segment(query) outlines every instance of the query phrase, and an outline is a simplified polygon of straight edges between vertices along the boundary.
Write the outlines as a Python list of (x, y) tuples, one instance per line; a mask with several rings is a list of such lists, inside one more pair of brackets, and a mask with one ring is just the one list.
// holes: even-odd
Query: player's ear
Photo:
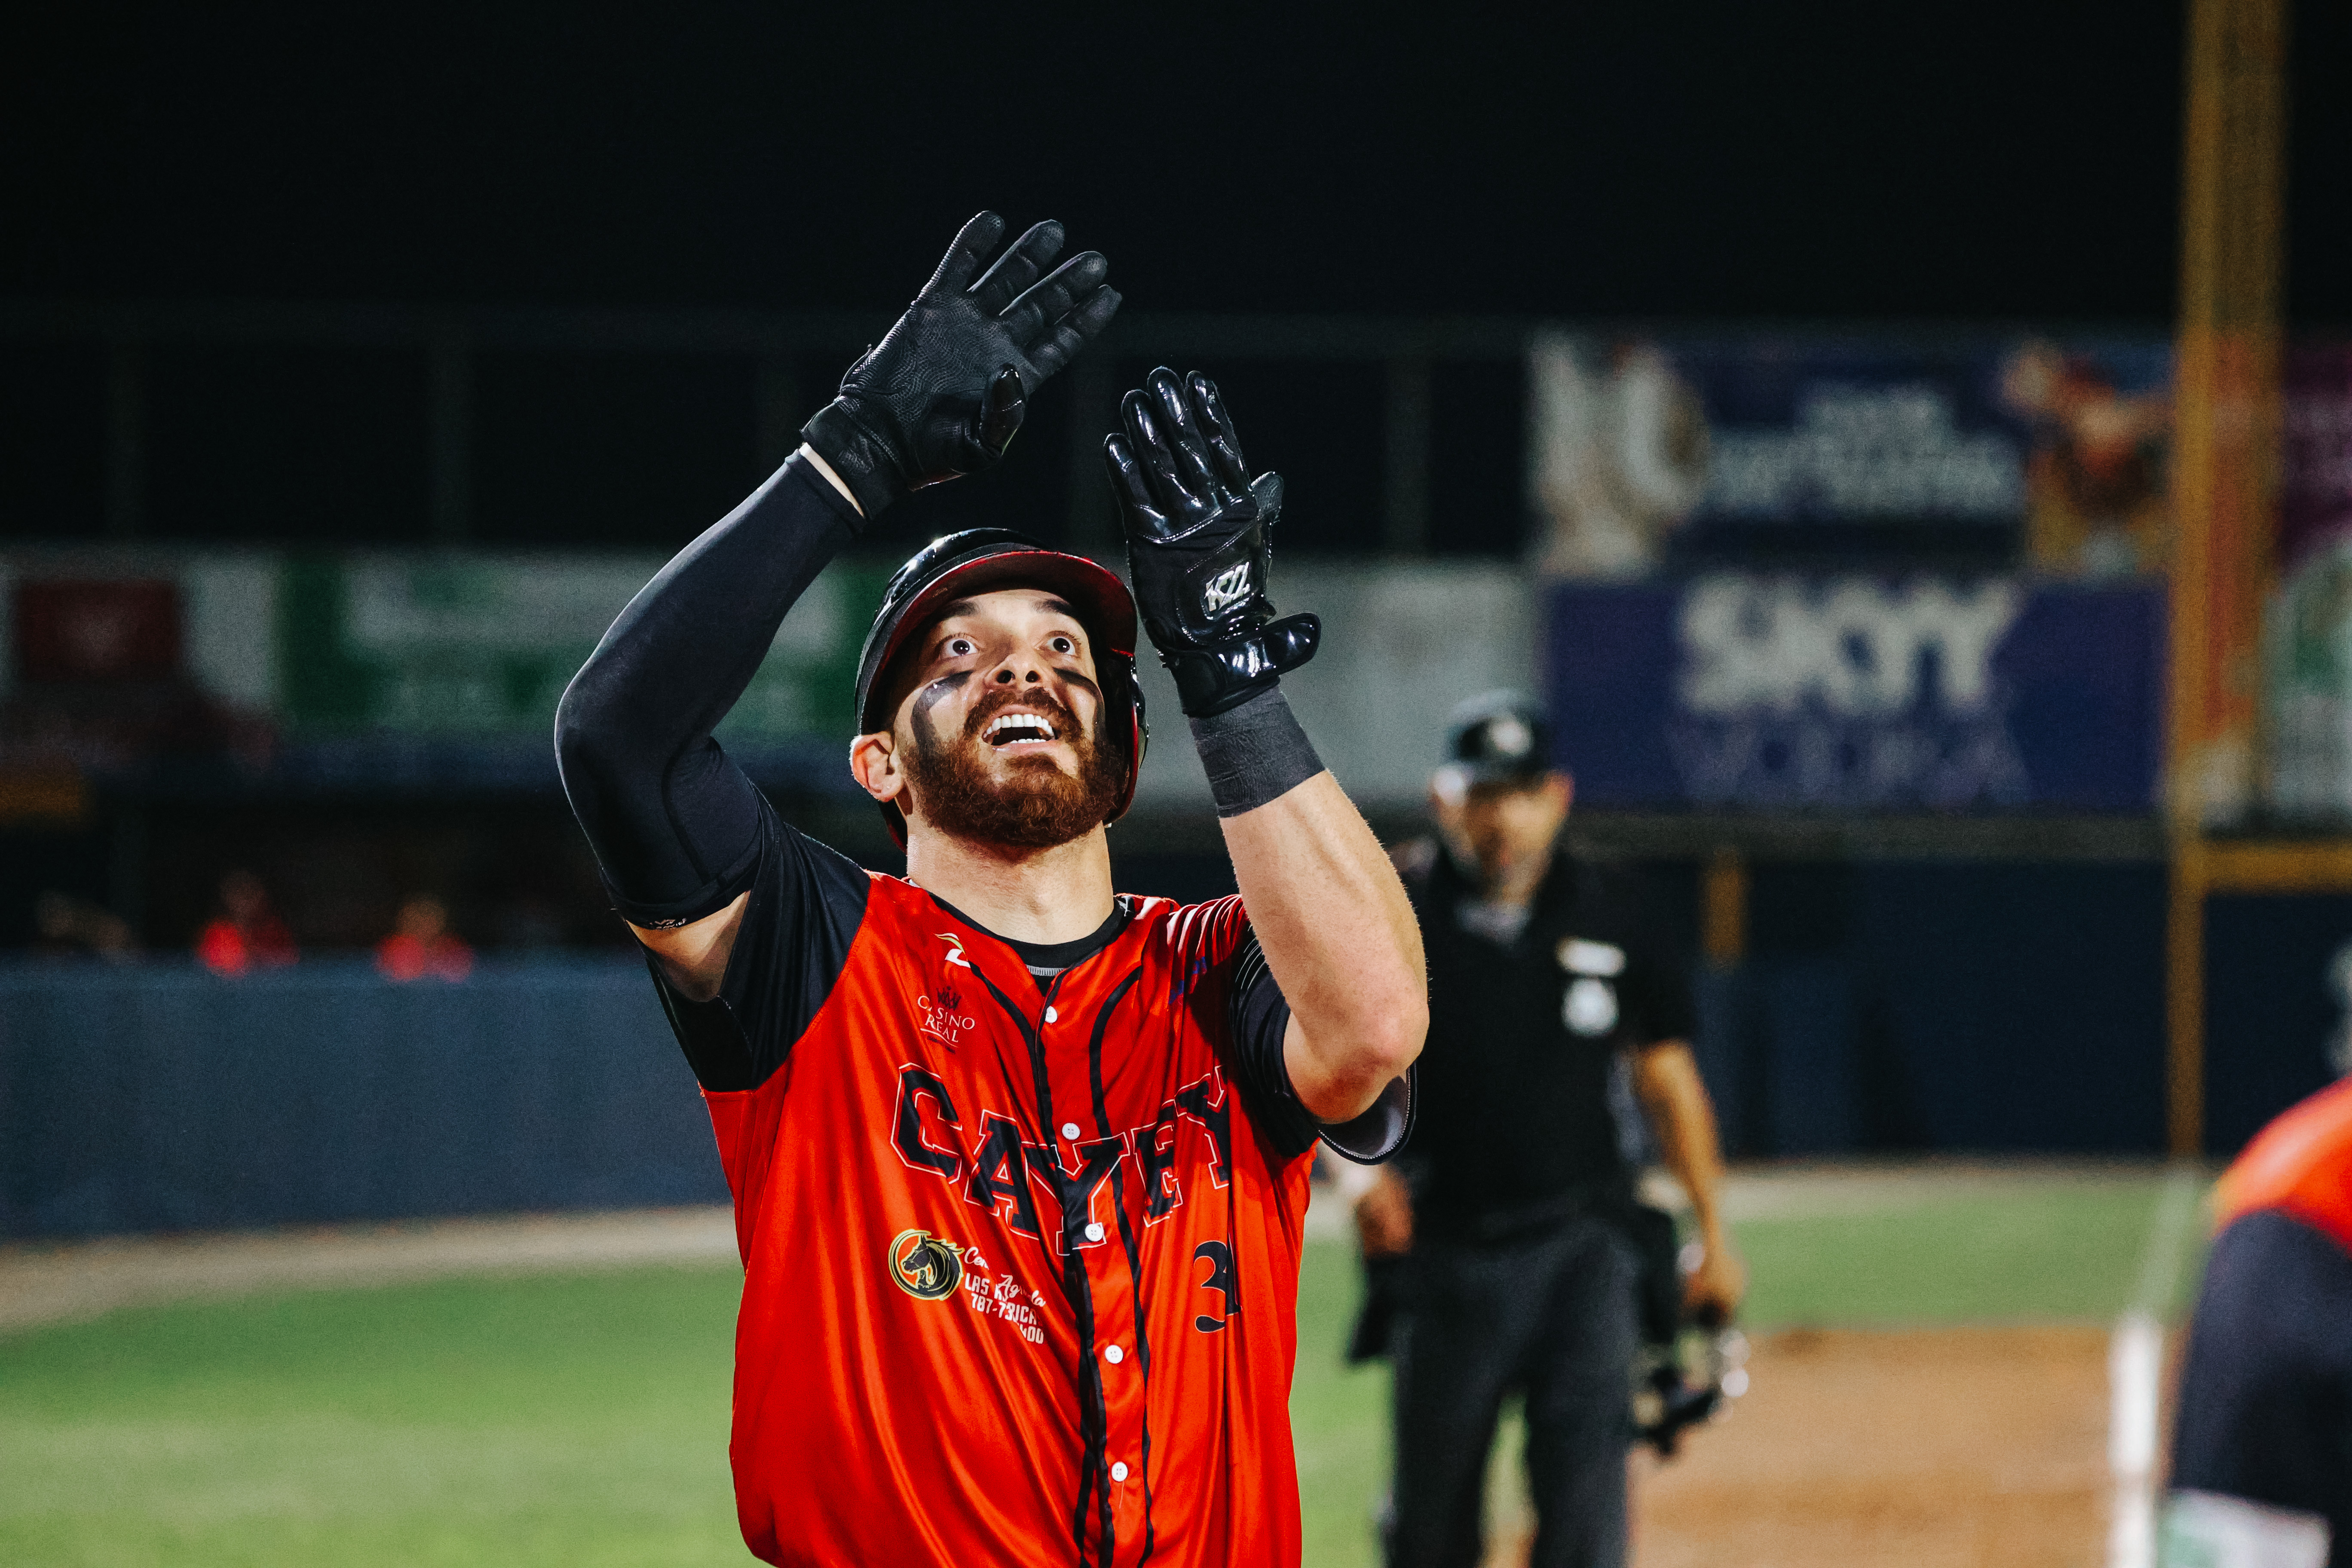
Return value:
[(899, 765), (894, 735), (887, 731), (859, 735), (853, 742), (850, 754), (850, 770), (861, 787), (877, 802), (887, 802), (899, 796), (906, 787), (906, 776)]

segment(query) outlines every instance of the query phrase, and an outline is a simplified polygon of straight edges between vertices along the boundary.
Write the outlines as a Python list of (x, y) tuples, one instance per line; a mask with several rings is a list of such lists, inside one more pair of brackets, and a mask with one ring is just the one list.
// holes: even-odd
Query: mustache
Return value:
[(964, 730), (964, 739), (978, 739), (991, 721), (1008, 708), (1020, 707), (1045, 714), (1054, 725), (1056, 737), (1076, 745), (1086, 739), (1083, 727), (1073, 710), (1049, 693), (1042, 690), (1000, 688), (975, 703), (968, 715)]

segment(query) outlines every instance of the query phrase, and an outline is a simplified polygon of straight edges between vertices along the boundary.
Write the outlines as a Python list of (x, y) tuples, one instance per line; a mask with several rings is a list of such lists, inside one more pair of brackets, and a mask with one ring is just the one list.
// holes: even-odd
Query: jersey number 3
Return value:
[(1206, 1278), (1200, 1281), (1200, 1289), (1218, 1290), (1223, 1299), (1223, 1310), (1220, 1315), (1201, 1314), (1196, 1316), (1194, 1326), (1199, 1332), (1214, 1332), (1222, 1330), (1230, 1317), (1240, 1310), (1238, 1289), (1230, 1247), (1223, 1241), (1211, 1240), (1200, 1243), (1193, 1254), (1195, 1261), (1207, 1260), (1211, 1266)]

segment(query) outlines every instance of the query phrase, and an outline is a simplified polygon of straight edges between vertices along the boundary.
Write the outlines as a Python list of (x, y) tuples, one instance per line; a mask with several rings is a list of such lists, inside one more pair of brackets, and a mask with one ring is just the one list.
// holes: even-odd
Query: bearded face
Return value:
[(1116, 742), (1105, 743), (1100, 733), (1102, 702), (1086, 633), (1066, 603), (1040, 590), (1013, 589), (982, 594), (950, 605), (908, 653), (892, 747), (908, 797), (900, 803), (911, 820), (961, 839), (1027, 850), (1051, 848), (1087, 835), (1108, 818), (1125, 782), (1126, 758)]
[[(934, 727), (934, 715), (919, 710), (914, 716), (913, 749), (906, 765), (919, 810), (930, 826), (960, 837), (1026, 848), (1049, 848), (1082, 837), (1107, 819), (1124, 778), (1124, 759), (1102, 744), (1068, 707), (1049, 695), (999, 687), (972, 705), (956, 735), (941, 735)], [(1055, 757), (1038, 752), (996, 756), (1001, 748), (1034, 743), (1041, 739), (1064, 741), (1076, 753), (1077, 772), (1067, 773)]]

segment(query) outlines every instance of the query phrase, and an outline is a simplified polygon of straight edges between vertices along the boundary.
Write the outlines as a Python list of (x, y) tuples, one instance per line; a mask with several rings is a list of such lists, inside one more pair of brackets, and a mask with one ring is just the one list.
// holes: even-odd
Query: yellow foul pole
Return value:
[(2205, 839), (2210, 829), (2245, 820), (2260, 787), (2260, 624), (2270, 579), (2279, 446), (2286, 0), (2189, 0), (2176, 369), (2167, 812), (2173, 847), (2168, 924), (2168, 1142), (2175, 1155), (2195, 1154), (2202, 1145), (2204, 1063), (2204, 903), (2215, 861)]

